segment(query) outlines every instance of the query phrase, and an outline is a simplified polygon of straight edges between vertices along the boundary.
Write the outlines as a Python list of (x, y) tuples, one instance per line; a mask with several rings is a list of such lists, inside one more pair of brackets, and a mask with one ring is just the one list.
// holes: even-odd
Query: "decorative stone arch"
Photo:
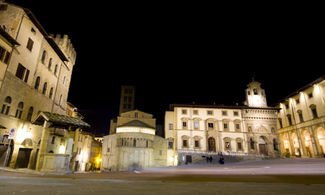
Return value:
[(199, 130), (200, 128), (200, 122), (202, 119), (197, 117), (195, 118), (193, 118), (193, 129), (195, 130)]
[(229, 124), (230, 120), (228, 119), (223, 119), (222, 122), (223, 131), (228, 132), (230, 128), (229, 129)]
[(224, 145), (224, 150), (227, 151), (231, 151), (232, 147), (231, 146), (231, 138), (229, 137), (225, 137), (224, 139), (223, 137)]
[(310, 133), (307, 129), (306, 129), (301, 132), (301, 136), (303, 148), (306, 156), (310, 157), (314, 157), (315, 155), (315, 151), (313, 149), (312, 141), (312, 137)]
[(215, 130), (216, 128), (215, 122), (216, 120), (212, 118), (207, 118), (209, 119), (206, 119), (205, 123), (207, 131), (208, 130)]
[(258, 140), (258, 144), (259, 154), (262, 154), (266, 156), (268, 155), (268, 141), (266, 137), (264, 136), (260, 136)]
[(181, 135), (182, 144), (182, 148), (189, 148), (189, 138), (190, 140), (189, 136), (185, 135), (183, 135), (182, 137)]
[(182, 117), (184, 118), (181, 118), (181, 125), (183, 126), (180, 128), (185, 130), (189, 128), (189, 122), (190, 118), (186, 117)]
[(202, 137), (198, 136), (194, 136), (194, 148), (196, 149), (200, 149), (202, 144), (201, 143)]
[(241, 132), (242, 131), (241, 128), (242, 130), (241, 125), (241, 120), (237, 119), (235, 120), (234, 121), (234, 128), (236, 132)]
[(325, 128), (321, 126), (320, 127), (316, 127), (315, 130), (316, 134), (315, 132), (315, 137), (317, 141), (315, 142), (317, 142), (319, 147), (319, 151), (320, 155), (324, 156), (325, 154)]
[(239, 152), (243, 152), (244, 150), (243, 143), (243, 139), (241, 138), (236, 138), (236, 151)]
[(32, 139), (28, 138), (25, 138), (27, 139), (23, 139), (25, 140), (20, 144), (26, 148), (32, 148), (33, 147), (33, 143)]

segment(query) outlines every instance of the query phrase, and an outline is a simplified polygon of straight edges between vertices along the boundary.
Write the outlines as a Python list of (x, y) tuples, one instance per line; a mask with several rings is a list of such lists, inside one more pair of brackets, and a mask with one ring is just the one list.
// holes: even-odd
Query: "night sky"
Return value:
[(65, 1), (61, 0), (51, 1), (30, 1), (6, 0), (30, 9), (48, 33), (68, 34), (77, 52), (77, 60), (73, 72), (68, 101), (78, 107), (81, 114), (85, 116), (84, 120), (91, 124), (94, 132), (98, 135), (108, 133), (110, 119), (118, 115), (120, 88), (122, 84), (136, 85), (136, 104), (137, 109), (154, 114), (158, 124), (163, 124), (164, 113), (172, 103), (221, 104), (230, 105), (243, 102), (245, 98), (244, 90), (255, 74), (255, 79), (261, 83), (266, 92), (268, 105), (273, 105), (286, 96), (324, 74), (324, 33), (320, 12), (283, 6), (276, 7), (255, 7), (238, 5), (218, 6), (214, 5), (153, 3), (147, 4), (129, 4), (123, 1), (119, 4), (106, 3), (106, 1)]

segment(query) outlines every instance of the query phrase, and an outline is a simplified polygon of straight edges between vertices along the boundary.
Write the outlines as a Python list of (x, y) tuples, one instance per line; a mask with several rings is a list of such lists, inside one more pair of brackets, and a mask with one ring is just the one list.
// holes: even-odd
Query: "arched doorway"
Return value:
[(23, 148), (19, 148), (18, 154), (17, 156), (15, 168), (28, 168), (28, 166), (31, 154), (33, 143), (31, 139), (29, 138), (28, 138), (24, 140), (21, 145), (25, 147)]
[(301, 156), (301, 153), (299, 145), (298, 137), (296, 133), (292, 133), (291, 137), (293, 145), (295, 151), (294, 151), (296, 156), (299, 157)]
[(264, 136), (260, 136), (259, 139), (259, 144), (258, 142), (259, 148), (259, 153), (262, 154), (266, 156), (268, 155), (267, 146), (266, 138)]
[(216, 152), (216, 148), (215, 139), (213, 137), (209, 137), (211, 138), (208, 138), (208, 151), (211, 152)]
[(287, 135), (282, 135), (282, 141), (283, 147), (283, 151), (282, 151), (284, 156), (287, 157), (289, 157), (291, 153), (290, 151), (291, 151), (290, 147), (290, 143), (289, 139)]
[(304, 145), (306, 153), (305, 155), (309, 157), (310, 157), (314, 156), (314, 152), (312, 146), (311, 138), (310, 134), (308, 130), (305, 130), (303, 133), (303, 140), (301, 140), (305, 143), (302, 145)]
[(319, 142), (320, 148), (320, 152), (323, 156), (325, 153), (325, 129), (323, 127), (319, 127), (316, 132), (317, 134), (318, 144)]

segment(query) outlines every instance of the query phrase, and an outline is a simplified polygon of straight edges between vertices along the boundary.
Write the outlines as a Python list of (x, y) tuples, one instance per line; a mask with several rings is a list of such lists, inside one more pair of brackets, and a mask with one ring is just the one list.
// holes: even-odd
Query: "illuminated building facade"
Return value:
[(280, 109), (278, 117), (278, 127), (279, 137), (281, 142), (282, 156), (289, 157), (323, 157), (325, 150), (325, 81), (325, 77), (323, 76), (314, 81), (288, 96), (277, 105)]
[(150, 114), (137, 110), (124, 112), (117, 118), (116, 129), (114, 133), (104, 137), (102, 148), (102, 160), (101, 171), (124, 171), (152, 167), (167, 166), (167, 141), (163, 138), (155, 135), (156, 121), (151, 114)]
[[(69, 130), (74, 130), (83, 127), (89, 126), (80, 119), (67, 115), (68, 106), (67, 101), (72, 71), (75, 63), (76, 53), (67, 35), (62, 36), (58, 35), (54, 36), (47, 33), (31, 11), (25, 8), (21, 7), (1, 1), (0, 4), (0, 12), (1, 40), (8, 39), (0, 42), (2, 47), (5, 48), (4, 61), (0, 63), (0, 123), (5, 129), (0, 129), (0, 136), (7, 138), (12, 131), (13, 138), (11, 144), (9, 157), (6, 162), (3, 157), (7, 152), (1, 150), (0, 158), (5, 166), (9, 166), (15, 168), (29, 168), (44, 171), (65, 171), (69, 164), (73, 146), (74, 138), (70, 136)], [(4, 41), (8, 46), (3, 46)]]
[(211, 156), (215, 157), (219, 154), (246, 157), (253, 156), (266, 157), (278, 157), (280, 153), (278, 136), (276, 132), (277, 108), (267, 106), (265, 92), (261, 87), (259, 82), (254, 81), (249, 83), (246, 92), (246, 99), (245, 106), (202, 105), (170, 105), (170, 111), (165, 112), (165, 137), (168, 141), (168, 152), (169, 165), (175, 165), (177, 161), (181, 164), (184, 163), (193, 163), (203, 161), (202, 156)]

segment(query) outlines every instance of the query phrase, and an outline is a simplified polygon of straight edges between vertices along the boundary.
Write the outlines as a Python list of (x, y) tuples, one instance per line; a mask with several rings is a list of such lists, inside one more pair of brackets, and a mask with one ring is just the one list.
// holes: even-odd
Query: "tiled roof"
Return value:
[(36, 120), (35, 119), (34, 124), (41, 125), (44, 123), (44, 119), (45, 120), (52, 123), (52, 126), (63, 126), (70, 127), (68, 126), (81, 127), (90, 127), (90, 125), (82, 120), (81, 119), (59, 114), (47, 112), (41, 112), (38, 116)]
[(139, 127), (148, 128), (155, 129), (155, 128), (141, 121), (137, 120), (133, 120), (131, 121), (126, 123), (118, 126), (119, 127)]

